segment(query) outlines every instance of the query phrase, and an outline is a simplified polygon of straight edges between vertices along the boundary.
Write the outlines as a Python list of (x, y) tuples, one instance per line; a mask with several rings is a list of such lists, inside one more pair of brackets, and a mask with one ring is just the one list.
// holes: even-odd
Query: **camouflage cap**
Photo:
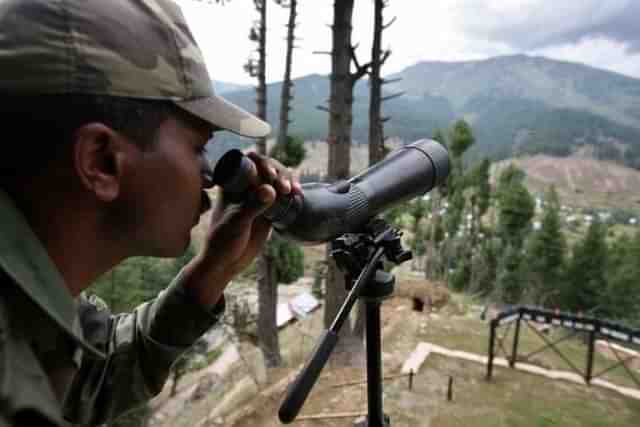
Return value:
[(180, 107), (216, 126), (247, 137), (261, 137), (270, 134), (270, 125), (215, 94), (203, 57), (178, 5), (170, 0), (0, 0), (0, 92), (15, 94), (59, 94), (72, 93), (105, 95), (147, 99), (172, 100)]

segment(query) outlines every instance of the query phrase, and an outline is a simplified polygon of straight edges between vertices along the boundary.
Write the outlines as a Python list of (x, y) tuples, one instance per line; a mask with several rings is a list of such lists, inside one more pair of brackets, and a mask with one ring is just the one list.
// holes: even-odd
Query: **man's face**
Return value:
[(118, 210), (125, 209), (129, 212), (120, 212), (120, 216), (126, 218), (127, 232), (122, 234), (123, 238), (133, 240), (123, 242), (127, 245), (131, 244), (137, 255), (172, 257), (182, 254), (190, 242), (190, 231), (197, 223), (201, 213), (209, 206), (203, 206), (202, 195), (203, 185), (202, 172), (202, 157), (204, 153), (204, 147), (211, 135), (210, 130), (205, 127), (194, 127), (179, 119), (169, 117), (159, 128), (156, 141), (146, 151), (136, 147), (131, 147), (134, 151), (131, 173), (123, 182), (123, 201)]

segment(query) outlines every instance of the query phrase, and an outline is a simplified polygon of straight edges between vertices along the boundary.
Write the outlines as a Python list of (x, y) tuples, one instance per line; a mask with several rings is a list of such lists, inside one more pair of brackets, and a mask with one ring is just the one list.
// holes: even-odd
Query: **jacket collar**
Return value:
[(4, 191), (0, 190), (0, 266), (25, 294), (82, 347), (95, 357), (104, 358), (104, 354), (85, 341), (79, 323), (76, 302), (68, 291), (63, 278), (44, 247), (10, 197)]

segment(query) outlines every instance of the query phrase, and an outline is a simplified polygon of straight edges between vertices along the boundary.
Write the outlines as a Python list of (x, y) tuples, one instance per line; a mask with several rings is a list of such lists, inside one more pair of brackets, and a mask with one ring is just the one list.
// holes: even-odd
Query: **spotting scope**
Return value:
[[(285, 195), (277, 197), (275, 203), (262, 215), (272, 222), (274, 229), (284, 237), (305, 244), (314, 244), (327, 242), (346, 233), (356, 233), (374, 216), (395, 205), (426, 193), (446, 180), (450, 166), (448, 152), (440, 143), (427, 139), (422, 139), (392, 151), (381, 161), (349, 179), (330, 183), (308, 183), (302, 185), (302, 194)], [(238, 203), (250, 200), (248, 175), (252, 168), (251, 161), (239, 150), (233, 149), (224, 154), (217, 163), (213, 172), (213, 182), (223, 189), (225, 198)]]

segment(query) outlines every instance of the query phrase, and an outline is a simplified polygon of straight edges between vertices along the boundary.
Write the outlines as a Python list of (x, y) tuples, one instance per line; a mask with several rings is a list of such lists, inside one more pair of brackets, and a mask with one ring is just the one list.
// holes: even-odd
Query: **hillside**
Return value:
[[(395, 296), (382, 304), (384, 408), (394, 426), (425, 426), (442, 427), (465, 426), (614, 426), (625, 427), (633, 425), (640, 414), (640, 401), (597, 386), (590, 387), (561, 380), (554, 380), (512, 369), (496, 367), (492, 382), (485, 381), (486, 365), (432, 353), (417, 372), (409, 390), (407, 377), (400, 374), (401, 367), (420, 342), (427, 342), (453, 349), (486, 356), (489, 327), (479, 316), (482, 307), (462, 295), (452, 294), (446, 304), (434, 309), (433, 313), (414, 311), (407, 290), (411, 283), (429, 289), (433, 284), (400, 273)], [(241, 349), (245, 357), (214, 376), (207, 367), (181, 386), (182, 395), (173, 400), (167, 399), (167, 389), (154, 403), (153, 427), (230, 426), (274, 427), (282, 425), (276, 417), (287, 385), (308, 358), (322, 329), (322, 309), (284, 328), (280, 333), (285, 363), (285, 367), (257, 375), (254, 370), (262, 364), (259, 352), (244, 345)], [(328, 362), (294, 425), (307, 426), (339, 426), (352, 425), (358, 414), (366, 413), (367, 398), (364, 367), (348, 368), (338, 367)], [(532, 356), (529, 362), (545, 369), (568, 371), (570, 366), (550, 349)], [(579, 338), (575, 338), (558, 344), (561, 352), (576, 366), (583, 367), (586, 348)], [(520, 355), (531, 353), (545, 344), (529, 327), (522, 327), (520, 337)], [(606, 373), (602, 379), (632, 389), (634, 382), (621, 366)], [(600, 372), (615, 363), (600, 354), (595, 354), (595, 371)], [(210, 377), (214, 385), (209, 392), (196, 395), (196, 387), (206, 383)], [(548, 339), (557, 340), (567, 334), (560, 328), (549, 332)], [(503, 345), (511, 349), (513, 331), (502, 328), (499, 334), (509, 334)], [(447, 384), (450, 376), (453, 380), (451, 401), (447, 401)]]
[(535, 155), (501, 161), (493, 166), (492, 176), (496, 177), (506, 165), (513, 163), (527, 173), (526, 184), (529, 190), (535, 193), (542, 194), (551, 184), (555, 186), (563, 203), (576, 207), (591, 208), (618, 208), (639, 211), (640, 207), (640, 172), (636, 170), (610, 162), (575, 156), (561, 158), (545, 155)]
[[(472, 125), (479, 141), (469, 154), (476, 158), (483, 156), (501, 159), (520, 154), (550, 153), (565, 156), (589, 146), (593, 147), (596, 158), (613, 160), (635, 168), (640, 167), (640, 80), (578, 64), (516, 54), (479, 61), (451, 62), (421, 62), (387, 78), (402, 78), (384, 87), (388, 93), (404, 92), (403, 96), (391, 100), (383, 105), (384, 115), (392, 118), (385, 125), (386, 135), (408, 141), (431, 136), (436, 129), (448, 127), (454, 120), (465, 117)], [(327, 138), (327, 115), (315, 107), (327, 104), (329, 96), (328, 76), (310, 75), (295, 80), (291, 132), (310, 140)], [(359, 81), (354, 90), (353, 138), (355, 142), (367, 142), (368, 86), (366, 81)], [(268, 121), (277, 124), (281, 83), (268, 86)], [(224, 94), (230, 99), (251, 111), (255, 111), (255, 93), (252, 88)]]

